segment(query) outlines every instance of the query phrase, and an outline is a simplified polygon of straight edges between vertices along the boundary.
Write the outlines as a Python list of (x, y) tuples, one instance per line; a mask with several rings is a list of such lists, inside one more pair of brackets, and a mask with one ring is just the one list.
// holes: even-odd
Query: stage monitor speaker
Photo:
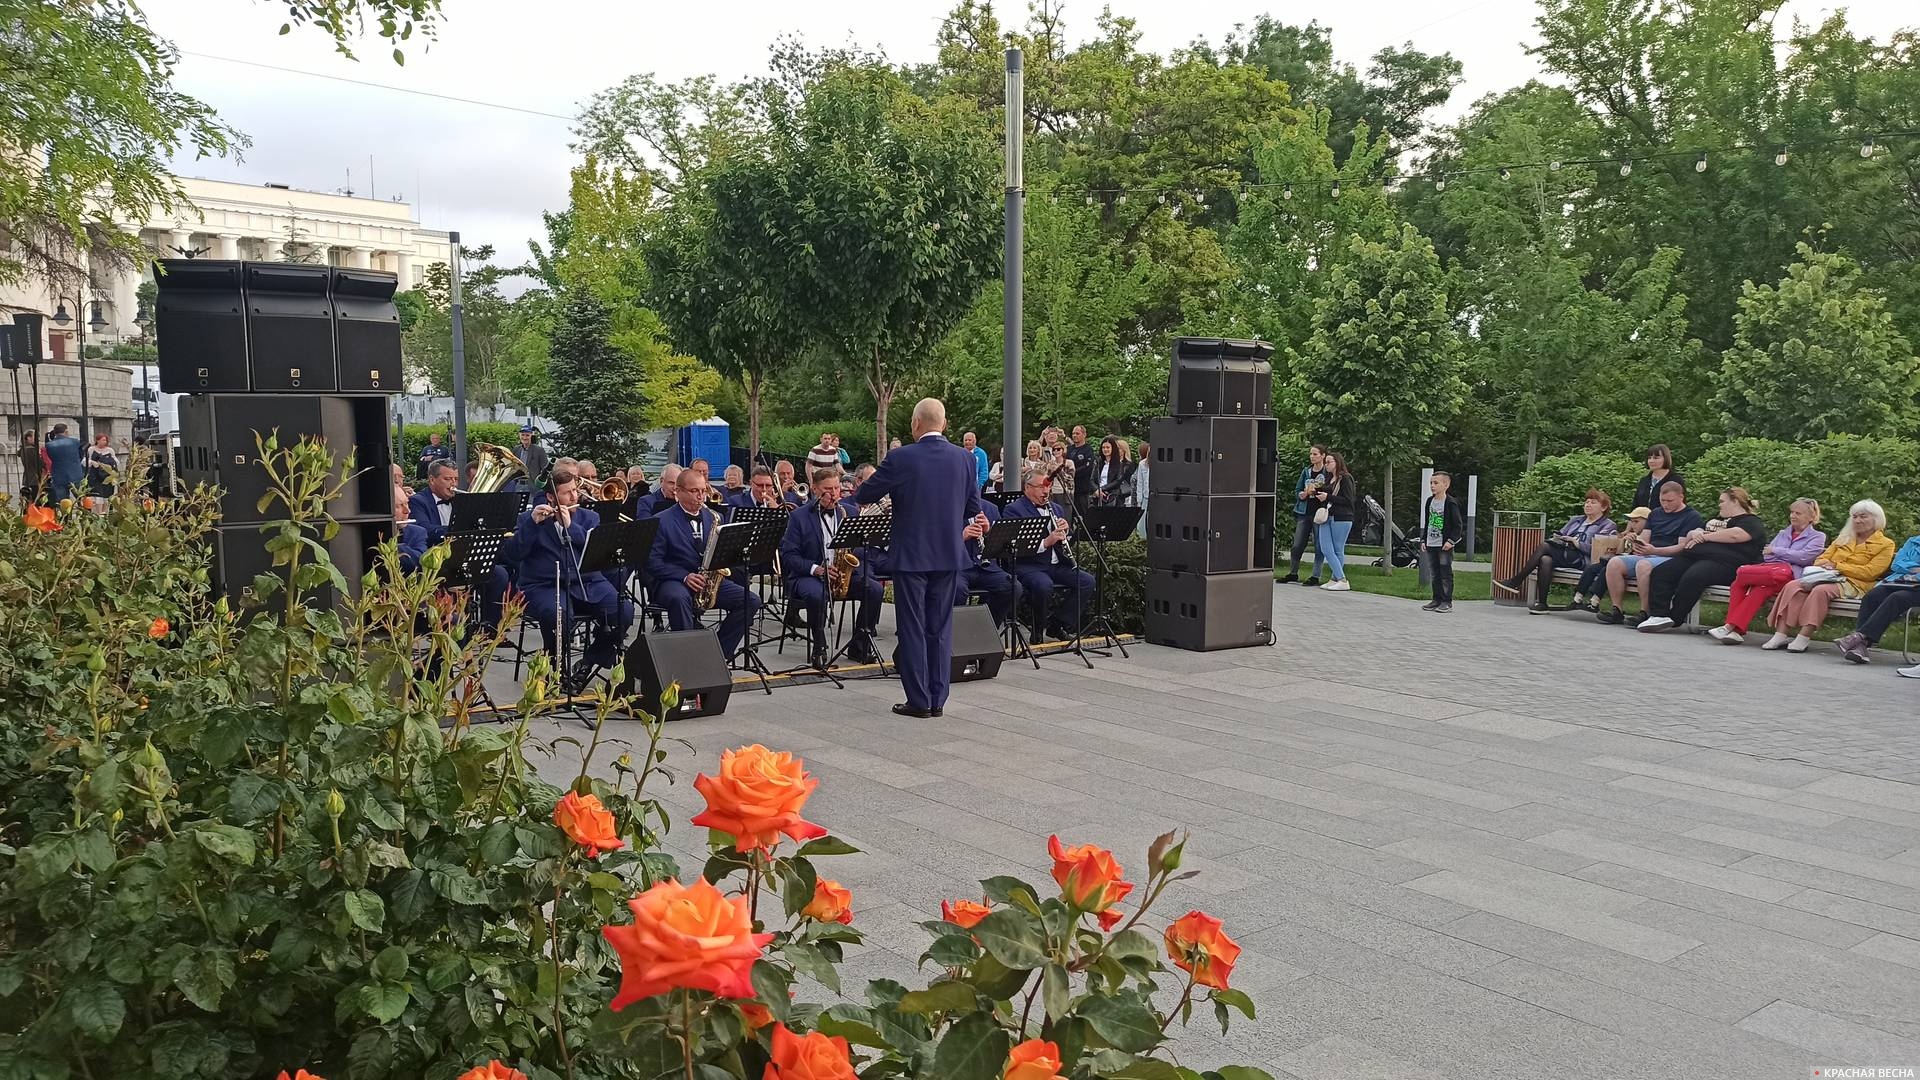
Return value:
[(332, 267), (284, 263), (246, 263), (244, 277), (252, 390), (259, 392), (331, 393), (338, 390), (333, 306), (330, 294)]
[(348, 268), (334, 268), (332, 286), (339, 391), (348, 392), (403, 393), (400, 374), (401, 358), (401, 328), (393, 298), (397, 287), (397, 275), (389, 272)]
[(988, 609), (982, 605), (965, 605), (954, 608), (952, 622), (952, 649), (950, 682), (955, 683), (996, 678), (1004, 656), (1000, 634)]
[(1273, 643), (1272, 612), (1274, 581), (1271, 570), (1205, 575), (1149, 569), (1146, 584), (1145, 639), (1151, 643), (1195, 651), (1210, 651)]
[(1216, 415), (1267, 416), (1271, 414), (1272, 354), (1275, 346), (1263, 341), (1204, 338), (1177, 338), (1174, 342), (1169, 375), (1169, 412), (1175, 415)]
[(1277, 421), (1269, 418), (1216, 416), (1158, 417), (1151, 423), (1151, 492), (1224, 495), (1273, 493), (1276, 488), (1277, 475), (1276, 456)]
[(361, 396), (237, 394), (233, 395), (190, 395), (179, 399), (180, 438), (176, 462), (179, 475), (188, 488), (200, 482), (225, 489), (220, 504), (223, 524), (234, 525), (284, 517), (287, 509), (277, 503), (262, 512), (258, 504), (268, 490), (268, 477), (260, 462), (259, 439), (277, 431), (282, 446), (309, 435), (324, 439), (336, 462), (335, 481), (345, 475), (345, 456), (353, 453), (355, 474), (327, 510), (336, 519), (392, 516), (389, 421), (385, 396)]
[[(213, 531), (212, 584), (217, 595), (225, 595), (235, 610), (247, 607), (246, 592), (260, 575), (275, 574), (285, 580), (284, 568), (276, 571), (266, 545), (269, 537), (257, 524), (217, 526)], [(333, 539), (324, 542), (333, 565), (339, 570), (356, 596), (363, 576), (376, 563), (375, 549), (394, 534), (392, 520), (343, 521)], [(310, 606), (325, 610), (332, 609), (345, 600), (330, 583), (305, 592)], [(277, 593), (263, 606), (277, 610), (285, 594)], [(303, 557), (303, 564), (312, 560)]]
[(245, 392), (251, 389), (243, 266), (239, 261), (168, 259), (156, 262), (155, 278), (157, 290), (155, 328), (161, 391), (171, 393), (214, 393)]
[(1205, 574), (1226, 573), (1273, 568), (1275, 495), (1206, 496), (1152, 492), (1149, 500), (1147, 550), (1148, 565), (1153, 568)]
[[(616, 692), (624, 696), (634, 695), (638, 686), (638, 707), (667, 721), (723, 714), (731, 691), (732, 675), (714, 629), (699, 629), (686, 631), (641, 633), (629, 649), (625, 661), (625, 680)], [(663, 713), (659, 696), (665, 686), (679, 683), (679, 704), (670, 714)]]

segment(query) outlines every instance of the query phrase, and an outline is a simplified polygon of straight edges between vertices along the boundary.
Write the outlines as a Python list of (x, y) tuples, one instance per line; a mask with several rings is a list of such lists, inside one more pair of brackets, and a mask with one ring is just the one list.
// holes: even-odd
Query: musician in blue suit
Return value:
[(580, 573), (579, 561), (585, 551), (588, 532), (599, 525), (598, 514), (579, 505), (578, 474), (566, 465), (555, 465), (545, 485), (549, 500), (521, 514), (513, 539), (521, 554), (517, 582), (525, 598), (527, 613), (539, 623), (546, 649), (554, 651), (560, 617), (587, 616), (593, 624), (583, 659), (563, 677), (562, 690), (570, 695), (582, 691), (596, 669), (612, 667), (627, 627), (616, 590), (601, 572)]
[[(813, 666), (824, 670), (828, 661), (826, 629), (829, 601), (827, 573), (836, 553), (827, 546), (846, 521), (854, 517), (841, 500), (839, 485), (834, 482), (837, 469), (816, 469), (811, 478), (815, 499), (790, 514), (779, 553), (784, 585), (795, 600), (808, 613), (811, 635), (810, 659)], [(848, 657), (858, 663), (876, 663), (880, 658), (873, 644), (883, 599), (883, 587), (877, 579), (854, 568), (848, 595), (858, 601), (853, 639), (848, 648)], [(856, 553), (864, 562), (867, 553), (863, 550)]]
[(955, 597), (955, 606), (964, 605), (972, 593), (981, 594), (996, 625), (1004, 625), (1016, 602), (1016, 581), (996, 563), (984, 557), (981, 538), (988, 529), (1000, 520), (1001, 510), (991, 500), (982, 500), (982, 512), (986, 521), (970, 522), (963, 534), (971, 564), (961, 575)]
[(412, 521), (427, 532), (430, 544), (437, 544), (446, 538), (451, 523), (452, 505), (458, 481), (458, 470), (451, 461), (442, 459), (433, 462), (428, 466), (427, 489), (415, 491), (408, 501), (409, 514)]
[[(677, 504), (658, 513), (659, 529), (649, 553), (648, 564), (654, 601), (667, 612), (671, 630), (679, 631), (697, 628), (700, 619), (694, 608), (694, 594), (708, 585), (701, 568), (711, 534), (722, 523), (718, 514), (706, 505), (708, 491), (706, 477), (690, 469), (681, 471), (674, 486)], [(715, 606), (726, 613), (719, 629), (719, 642), (730, 663), (744, 638), (750, 621), (762, 601), (729, 577), (721, 582)]]
[[(1015, 570), (1022, 592), (1030, 598), (1035, 615), (1032, 638), (1035, 644), (1046, 640), (1046, 633), (1052, 631), (1061, 637), (1071, 637), (1077, 632), (1086, 602), (1094, 594), (1095, 578), (1073, 565), (1067, 544), (1069, 523), (1050, 500), (1052, 474), (1046, 469), (1028, 469), (1022, 478), (1023, 495), (1006, 505), (1002, 515), (1007, 518), (1049, 517), (1055, 524), (1036, 553), (1016, 559)], [(1065, 590), (1062, 611), (1053, 612), (1053, 595), (1056, 587)]]
[(954, 597), (961, 572), (973, 563), (964, 546), (963, 533), (969, 521), (984, 522), (972, 456), (945, 439), (946, 415), (941, 401), (927, 397), (916, 404), (912, 418), (913, 442), (889, 453), (875, 473), (859, 486), (855, 497), (863, 505), (891, 495), (893, 515), (889, 560), (894, 589), (898, 635), (896, 657), (907, 701), (892, 707), (896, 714), (918, 718), (941, 716), (947, 696), (952, 652), (951, 628)]
[(395, 510), (396, 542), (400, 571), (410, 574), (418, 570), (421, 559), (432, 545), (427, 530), (412, 519), (411, 510), (412, 500), (404, 502), (395, 500)]

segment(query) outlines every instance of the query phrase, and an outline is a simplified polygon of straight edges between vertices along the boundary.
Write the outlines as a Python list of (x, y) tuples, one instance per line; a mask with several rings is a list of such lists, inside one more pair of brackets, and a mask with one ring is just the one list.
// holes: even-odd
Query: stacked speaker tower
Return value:
[(1147, 544), (1146, 639), (1155, 644), (1204, 651), (1273, 643), (1272, 620), (1277, 425), (1271, 414), (1271, 345), (1262, 341), (1176, 338), (1170, 366), (1169, 412), (1152, 422)]
[(322, 265), (196, 260), (160, 260), (156, 314), (161, 390), (182, 395), (176, 471), (185, 484), (205, 483), (225, 489), (214, 544), (214, 585), (237, 603), (254, 578), (273, 569), (261, 523), (286, 515), (284, 505), (259, 506), (269, 484), (256, 441), (276, 431), (283, 447), (307, 435), (322, 438), (333, 456), (337, 483), (351, 454), (355, 476), (327, 508), (341, 528), (326, 546), (348, 582), (356, 584), (369, 563), (369, 552), (393, 532), (389, 395), (400, 387), (400, 327), (393, 301), (398, 279), (393, 273)]

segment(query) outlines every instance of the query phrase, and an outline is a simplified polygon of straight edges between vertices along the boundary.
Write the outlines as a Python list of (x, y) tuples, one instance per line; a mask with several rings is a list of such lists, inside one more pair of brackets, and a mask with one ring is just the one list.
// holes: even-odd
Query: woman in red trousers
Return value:
[(1792, 504), (1789, 513), (1789, 526), (1778, 533), (1766, 548), (1762, 562), (1739, 567), (1729, 590), (1731, 597), (1725, 624), (1708, 631), (1710, 635), (1725, 644), (1740, 645), (1752, 620), (1766, 603), (1812, 564), (1826, 546), (1827, 537), (1815, 527), (1821, 516), (1819, 504), (1811, 498), (1801, 498)]

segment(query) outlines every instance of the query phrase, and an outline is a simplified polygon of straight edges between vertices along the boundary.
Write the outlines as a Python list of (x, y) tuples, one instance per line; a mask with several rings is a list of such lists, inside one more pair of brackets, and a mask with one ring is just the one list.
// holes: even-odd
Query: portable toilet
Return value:
[(704, 459), (709, 463), (711, 475), (717, 480), (730, 461), (730, 425), (718, 416), (678, 428), (676, 443), (676, 463), (683, 467), (688, 466), (695, 458)]

